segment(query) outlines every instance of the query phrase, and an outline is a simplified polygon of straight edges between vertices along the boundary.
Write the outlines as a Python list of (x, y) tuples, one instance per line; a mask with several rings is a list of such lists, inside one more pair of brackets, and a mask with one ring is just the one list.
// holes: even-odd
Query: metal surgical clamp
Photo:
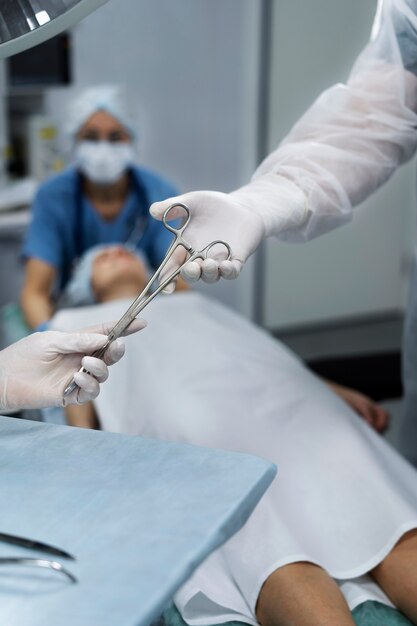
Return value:
[[(206, 259), (210, 250), (217, 245), (221, 245), (225, 247), (227, 251), (226, 261), (231, 259), (231, 250), (229, 244), (221, 240), (217, 240), (213, 241), (200, 250), (196, 251), (183, 237), (184, 231), (190, 222), (191, 216), (189, 208), (184, 203), (175, 203), (168, 207), (165, 212), (162, 219), (163, 225), (176, 236), (168, 250), (164, 259), (143, 290), (132, 303), (125, 313), (108, 334), (108, 340), (104, 346), (92, 354), (93, 357), (102, 358), (111, 343), (122, 335), (131, 323), (148, 304), (179, 274), (185, 265), (197, 259)], [(179, 246), (183, 247), (189, 255), (183, 264), (162, 281), (156, 289), (150, 293), (151, 289), (175, 251)], [(185, 212), (185, 220), (180, 228), (175, 228), (168, 224), (168, 216), (171, 210), (180, 206)], [(71, 393), (78, 387), (76, 383), (73, 379), (64, 390), (64, 398)], [(80, 368), (79, 372), (86, 372), (85, 368)]]
[[(17, 557), (0, 557), (0, 566), (12, 564), (27, 566), (32, 566), (50, 569), (61, 573), (68, 578), (72, 582), (76, 584), (77, 580), (73, 574), (56, 561), (39, 558)], [(70, 554), (60, 549), (45, 543), (5, 533), (0, 533), (0, 541), (30, 549), (41, 550), (49, 554), (74, 560), (76, 559)]]

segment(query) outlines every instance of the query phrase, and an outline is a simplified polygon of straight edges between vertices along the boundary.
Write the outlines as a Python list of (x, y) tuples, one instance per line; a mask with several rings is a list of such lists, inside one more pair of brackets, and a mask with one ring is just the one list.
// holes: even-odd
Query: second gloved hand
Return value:
[[(231, 249), (232, 255), (230, 260), (224, 260), (225, 250), (219, 246), (210, 251), (210, 259), (188, 263), (182, 272), (183, 277), (191, 283), (201, 278), (207, 282), (214, 282), (220, 278), (232, 279), (238, 276), (243, 265), (265, 237), (300, 225), (306, 218), (306, 200), (303, 192), (292, 182), (275, 174), (268, 174), (254, 179), (251, 183), (229, 194), (210, 191), (198, 191), (185, 194), (152, 205), (150, 211), (153, 217), (161, 220), (166, 209), (173, 204), (178, 202), (186, 204), (190, 210), (191, 220), (183, 235), (185, 240), (196, 250), (201, 249), (214, 240), (222, 240), (228, 243)], [(164, 270), (161, 280), (175, 270), (187, 258), (184, 249), (179, 247)], [(179, 209), (170, 213), (170, 218), (181, 217), (184, 213)]]
[[(113, 342), (105, 353), (104, 361), (88, 356), (106, 344), (108, 332), (115, 324), (107, 324), (72, 333), (49, 331), (35, 333), (0, 351), (0, 409), (15, 410), (26, 408), (40, 408), (87, 402), (98, 396), (100, 383), (108, 378), (108, 366), (118, 361), (124, 355), (124, 343), (120, 340)], [(73, 375), (78, 387), (64, 400), (63, 392)], [(135, 320), (125, 334), (130, 334), (143, 328), (146, 324), (143, 320)], [(77, 373), (82, 365), (90, 373)]]

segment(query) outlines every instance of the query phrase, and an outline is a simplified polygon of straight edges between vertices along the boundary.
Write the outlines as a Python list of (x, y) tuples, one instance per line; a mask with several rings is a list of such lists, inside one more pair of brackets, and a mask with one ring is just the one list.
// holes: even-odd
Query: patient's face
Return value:
[(134, 254), (121, 246), (112, 246), (97, 254), (93, 262), (91, 281), (93, 292), (97, 301), (100, 302), (106, 299), (110, 299), (120, 295), (124, 292), (125, 296), (134, 295), (143, 289), (147, 281), (147, 274), (146, 269), (142, 261)]

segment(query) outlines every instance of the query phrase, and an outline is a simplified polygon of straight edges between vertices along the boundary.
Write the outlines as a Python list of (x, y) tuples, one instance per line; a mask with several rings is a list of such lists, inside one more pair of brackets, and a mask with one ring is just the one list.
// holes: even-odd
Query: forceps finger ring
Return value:
[[(205, 255), (203, 258), (204, 260), (210, 258), (214, 258), (208, 256), (210, 250), (217, 245), (220, 245), (226, 248), (227, 252), (227, 256), (225, 260), (229, 261), (231, 258), (232, 254), (231, 249), (228, 243), (224, 241), (220, 240), (216, 240), (208, 244), (204, 249)], [(188, 258), (187, 263), (189, 260)]]

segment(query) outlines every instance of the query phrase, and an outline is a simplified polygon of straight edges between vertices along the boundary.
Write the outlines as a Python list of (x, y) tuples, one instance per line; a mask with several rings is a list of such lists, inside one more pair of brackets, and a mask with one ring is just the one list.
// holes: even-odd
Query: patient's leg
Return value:
[(300, 562), (285, 566), (274, 571), (264, 584), (259, 595), (256, 612), (259, 623), (263, 626), (354, 626), (354, 622), (345, 599), (334, 580), (321, 568), (312, 564), (304, 562)]
[(70, 405), (65, 408), (65, 412), (66, 420), (68, 425), (82, 428), (99, 429), (99, 425), (92, 401), (87, 403), (82, 405)]
[(413, 530), (404, 535), (380, 565), (379, 565), (370, 573), (398, 609), (404, 613), (413, 623), (417, 624), (417, 531)]

